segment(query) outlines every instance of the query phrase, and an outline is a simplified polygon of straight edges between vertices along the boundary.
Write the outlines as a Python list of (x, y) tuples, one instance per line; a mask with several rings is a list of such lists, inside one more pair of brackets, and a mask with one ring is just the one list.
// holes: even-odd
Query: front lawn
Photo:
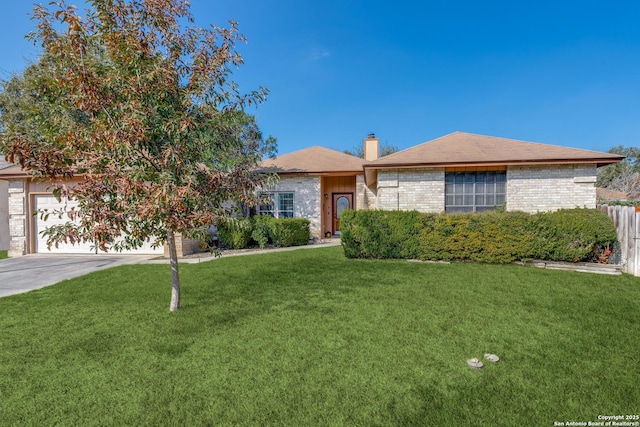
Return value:
[[(499, 426), (551, 425), (569, 421), (598, 421), (598, 416), (640, 413), (640, 279), (629, 276), (606, 276), (518, 267), (459, 263), (451, 265), (345, 259), (339, 247), (217, 259), (209, 263), (182, 265), (183, 307), (178, 313), (169, 313), (170, 271), (168, 266), (132, 265), (99, 272), (25, 294), (0, 299), (0, 419), (3, 425), (96, 425), (195, 426), (218, 425)], [(502, 360), (476, 371), (466, 366), (466, 359), (495, 352)]]
[(8, 258), (8, 250), (0, 250), (0, 259), (4, 259)]

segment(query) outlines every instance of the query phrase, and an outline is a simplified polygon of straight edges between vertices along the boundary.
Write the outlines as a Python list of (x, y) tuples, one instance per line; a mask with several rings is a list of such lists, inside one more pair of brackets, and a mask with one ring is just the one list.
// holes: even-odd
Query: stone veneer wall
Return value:
[(0, 180), (0, 250), (8, 250), (10, 246), (9, 216), (8, 211), (8, 181)]
[(576, 164), (571, 165), (519, 166), (510, 166), (507, 171), (507, 209), (511, 211), (521, 211), (533, 213), (540, 211), (550, 211), (567, 208), (596, 208), (596, 164)]
[(26, 181), (21, 179), (9, 180), (8, 187), (8, 214), (10, 238), (8, 255), (11, 257), (21, 256), (27, 254), (27, 241), (28, 237), (27, 228), (27, 199), (26, 195), (27, 189)]
[(356, 180), (355, 209), (357, 210), (376, 209), (376, 187), (370, 188), (366, 185), (364, 175), (357, 175)]
[(294, 218), (306, 218), (310, 220), (310, 230), (312, 238), (321, 238), (321, 180), (319, 176), (299, 176), (291, 177), (281, 176), (279, 181), (275, 186), (264, 191), (287, 192), (294, 192)]
[(394, 169), (378, 171), (377, 190), (374, 204), (368, 208), (390, 210), (416, 210), (422, 212), (444, 212), (444, 168), (424, 168), (422, 169)]
[[(177, 254), (178, 258), (198, 253), (203, 251), (201, 248), (199, 240), (185, 238), (179, 233), (175, 235), (176, 249)], [(169, 259), (169, 247), (165, 242), (163, 250), (163, 256)]]
[[(537, 212), (579, 207), (596, 208), (596, 164), (576, 164), (572, 165), (515, 166), (507, 167), (507, 209), (512, 211)], [(444, 212), (445, 168), (426, 168), (424, 169), (400, 169), (378, 170), (377, 188), (368, 188), (361, 177), (357, 181), (357, 209), (416, 210), (423, 212)]]
[[(23, 179), (8, 180), (8, 212), (9, 234), (9, 257), (16, 257), (27, 254), (27, 248), (29, 237), (27, 215), (27, 181)], [(199, 245), (199, 241), (190, 239), (183, 239), (178, 234), (176, 243), (179, 257), (191, 254), (200, 251)], [(168, 251), (165, 244), (165, 252), (168, 257)]]

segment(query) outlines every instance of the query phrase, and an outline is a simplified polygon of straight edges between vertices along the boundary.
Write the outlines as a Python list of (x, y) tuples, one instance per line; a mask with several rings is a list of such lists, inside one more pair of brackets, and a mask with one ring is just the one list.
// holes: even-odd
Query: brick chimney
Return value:
[(367, 161), (372, 161), (378, 159), (379, 155), (379, 139), (375, 137), (375, 133), (370, 133), (364, 141), (364, 159)]

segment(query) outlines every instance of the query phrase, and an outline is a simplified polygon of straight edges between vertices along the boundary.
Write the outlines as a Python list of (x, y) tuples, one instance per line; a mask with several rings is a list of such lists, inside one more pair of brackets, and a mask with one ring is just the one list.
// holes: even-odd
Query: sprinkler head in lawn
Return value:
[(484, 357), (485, 359), (490, 362), (497, 363), (500, 359), (497, 355), (488, 353), (484, 355)]
[(480, 360), (476, 358), (472, 358), (472, 359), (467, 360), (467, 364), (471, 367), (475, 369), (480, 369), (483, 367), (483, 363)]

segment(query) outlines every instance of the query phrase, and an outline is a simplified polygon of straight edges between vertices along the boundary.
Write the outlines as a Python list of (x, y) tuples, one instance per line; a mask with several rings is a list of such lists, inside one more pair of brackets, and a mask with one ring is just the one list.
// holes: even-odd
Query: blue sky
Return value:
[[(224, 25), (231, 17), (238, 22), (249, 43), (238, 47), (246, 62), (234, 75), (244, 92), (265, 85), (271, 92), (268, 101), (255, 112), (263, 132), (277, 137), (281, 155), (316, 144), (341, 151), (359, 145), (369, 132), (375, 132), (382, 142), (404, 149), (455, 131), (460, 131), (603, 151), (617, 145), (636, 146), (640, 144), (640, 1), (543, 0), (531, 1), (377, 1), (235, 0), (231, 1), (190, 0), (197, 26)], [(37, 50), (22, 37), (33, 28), (28, 16), (32, 1), (16, 0), (4, 4), (0, 20), (0, 78), (22, 70), (28, 58), (34, 59)]]

